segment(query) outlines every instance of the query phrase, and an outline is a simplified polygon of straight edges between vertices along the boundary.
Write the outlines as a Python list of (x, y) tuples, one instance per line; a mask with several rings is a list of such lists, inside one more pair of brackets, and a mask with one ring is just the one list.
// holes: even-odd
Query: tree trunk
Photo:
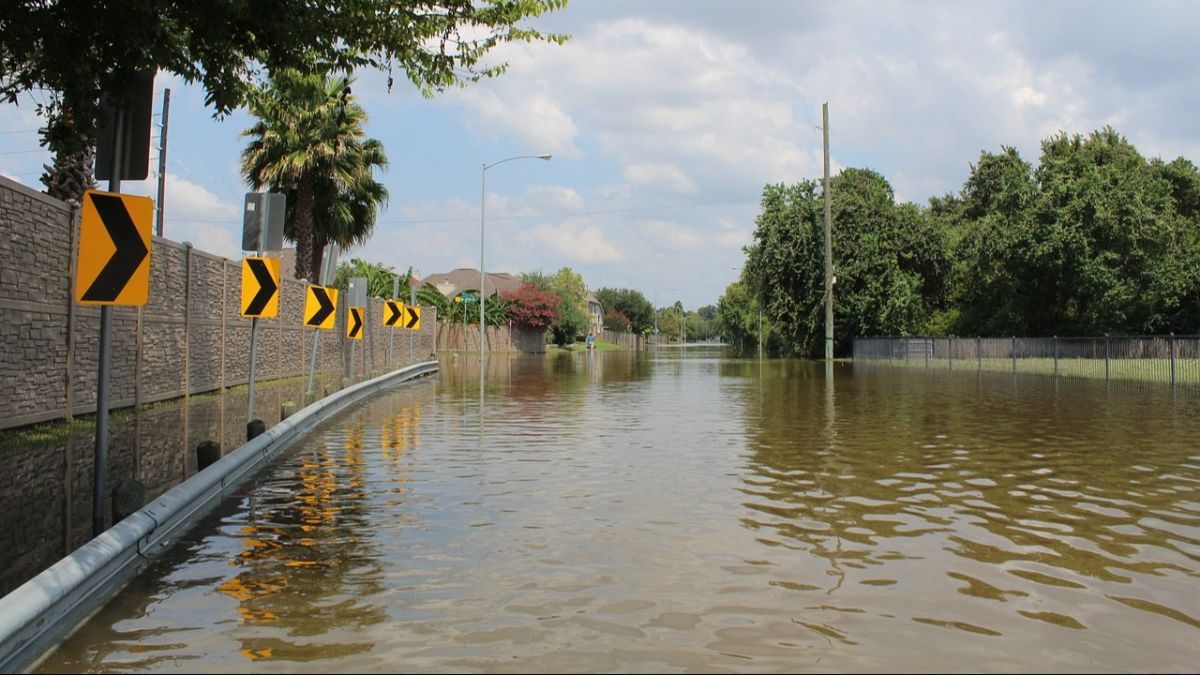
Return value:
[(297, 199), (294, 228), (296, 247), (296, 254), (295, 277), (299, 279), (306, 279), (313, 283), (319, 282), (312, 264), (313, 236), (312, 226), (313, 192), (312, 177), (305, 176), (301, 180), (297, 189)]
[[(314, 235), (314, 242), (312, 247), (311, 262), (310, 262), (314, 275), (320, 275), (322, 271), (323, 254), (327, 244), (322, 241), (322, 239)], [(315, 280), (320, 283), (324, 283), (324, 279)], [(332, 284), (332, 278), (328, 281)]]

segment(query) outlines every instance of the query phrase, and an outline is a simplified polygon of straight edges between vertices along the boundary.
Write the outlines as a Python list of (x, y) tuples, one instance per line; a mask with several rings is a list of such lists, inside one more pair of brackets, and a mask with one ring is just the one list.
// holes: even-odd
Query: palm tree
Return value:
[(259, 121), (241, 134), (252, 139), (242, 153), (242, 175), (254, 190), (269, 189), (287, 193), (289, 205), (284, 235), (297, 244), (295, 277), (315, 279), (323, 249), (329, 242), (349, 246), (365, 242), (373, 229), (377, 205), (387, 200), (387, 190), (373, 178), (373, 169), (386, 167), (387, 159), (378, 140), (364, 138), (365, 111), (350, 96), (350, 79), (284, 70), (273, 74), (265, 86), (250, 95), (249, 108)]

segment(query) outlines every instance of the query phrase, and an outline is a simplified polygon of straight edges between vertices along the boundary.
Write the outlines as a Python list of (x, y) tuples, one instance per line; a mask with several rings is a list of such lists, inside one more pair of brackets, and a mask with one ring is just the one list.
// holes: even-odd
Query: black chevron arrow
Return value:
[(349, 337), (356, 338), (362, 329), (362, 319), (358, 308), (351, 308), (350, 312), (352, 324), (349, 333)]
[(393, 301), (387, 301), (386, 305), (389, 312), (389, 314), (385, 319), (385, 326), (393, 326), (396, 324), (397, 320), (401, 318), (402, 314), (399, 304)]
[(275, 295), (278, 287), (265, 261), (260, 259), (247, 259), (248, 264), (260, 287), (259, 291), (248, 304), (244, 314), (250, 316), (259, 316)]
[(305, 321), (305, 324), (309, 326), (319, 326), (323, 324), (329, 315), (335, 311), (335, 305), (331, 301), (325, 288), (314, 285), (311, 289), (320, 307), (314, 314)]
[(114, 302), (148, 254), (148, 250), (119, 196), (92, 194), (91, 198), (99, 216), (116, 248), (112, 256), (88, 289), (82, 296), (82, 300), (93, 302)]
[(406, 321), (405, 328), (411, 329), (418, 323), (420, 319), (419, 315), (415, 309), (411, 307), (406, 307), (406, 310), (409, 316), (407, 323)]

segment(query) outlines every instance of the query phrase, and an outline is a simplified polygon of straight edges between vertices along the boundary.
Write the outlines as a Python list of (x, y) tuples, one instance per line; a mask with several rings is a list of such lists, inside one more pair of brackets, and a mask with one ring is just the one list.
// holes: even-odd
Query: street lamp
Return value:
[(486, 171), (490, 168), (506, 162), (521, 159), (540, 159), (546, 161), (551, 159), (551, 154), (541, 154), (539, 155), (526, 155), (509, 157), (489, 164), (483, 163), (481, 173), (481, 213), (480, 236), (480, 305), (479, 309), (480, 325), (479, 357), (480, 377), (480, 387), (481, 401), (483, 394), (484, 371), (485, 319), (485, 266), (484, 262), (485, 240)]

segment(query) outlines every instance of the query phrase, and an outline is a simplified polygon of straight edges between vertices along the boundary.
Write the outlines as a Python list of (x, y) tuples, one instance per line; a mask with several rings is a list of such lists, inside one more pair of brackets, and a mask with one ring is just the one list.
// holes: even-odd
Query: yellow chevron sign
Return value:
[(246, 317), (273, 318), (278, 316), (280, 292), (280, 259), (274, 258), (250, 257), (243, 259), (242, 278), (242, 303), (241, 316)]
[(335, 326), (338, 289), (332, 287), (314, 286), (307, 286), (305, 309), (303, 317), (305, 326), (332, 330)]
[(79, 304), (141, 306), (147, 303), (150, 272), (150, 253), (154, 206), (150, 198), (89, 190), (83, 196), (80, 235), (76, 273), (76, 300)]
[(349, 311), (347, 323), (347, 336), (352, 339), (361, 340), (363, 335), (365, 308), (359, 307), (348, 307)]
[(416, 330), (420, 330), (421, 324), (421, 307), (417, 306), (404, 306), (405, 316), (403, 323), (403, 327), (407, 329)]

